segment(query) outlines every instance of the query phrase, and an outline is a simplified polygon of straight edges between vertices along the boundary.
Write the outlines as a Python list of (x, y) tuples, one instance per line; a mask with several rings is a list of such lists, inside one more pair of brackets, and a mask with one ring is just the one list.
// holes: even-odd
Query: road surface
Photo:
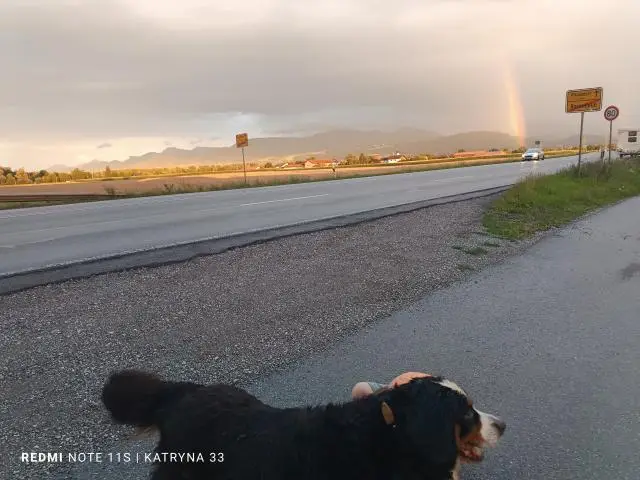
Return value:
[[(575, 162), (577, 157), (564, 157), (535, 162), (492, 165), (314, 183), (131, 199), (4, 211), (0, 211), (0, 277), (23, 272), (162, 247), (259, 231), (270, 228), (335, 217), (511, 184), (531, 172), (550, 172)], [(587, 158), (596, 158), (592, 153)]]
[[(469, 281), (435, 293), (415, 305), (347, 339), (319, 357), (307, 359), (290, 370), (261, 379), (247, 388), (266, 402), (283, 407), (347, 400), (352, 384), (359, 380), (387, 381), (402, 371), (411, 370), (442, 374), (460, 383), (470, 394), (479, 408), (502, 416), (509, 424), (504, 439), (481, 466), (465, 466), (464, 478), (470, 480), (637, 480), (640, 466), (640, 326), (637, 315), (640, 310), (640, 196), (604, 211), (541, 241), (523, 255), (473, 275)], [(77, 464), (63, 477), (76, 480), (128, 478), (142, 480), (148, 471), (148, 464)], [(112, 445), (91, 445), (91, 451), (150, 453), (154, 443), (122, 440)]]

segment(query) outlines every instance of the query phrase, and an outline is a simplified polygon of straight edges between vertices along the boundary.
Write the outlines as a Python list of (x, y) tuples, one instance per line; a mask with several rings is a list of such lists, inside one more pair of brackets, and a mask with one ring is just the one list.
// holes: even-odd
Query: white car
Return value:
[(522, 154), (522, 159), (523, 161), (532, 160), (544, 160), (545, 156), (543, 150), (539, 148), (530, 148)]

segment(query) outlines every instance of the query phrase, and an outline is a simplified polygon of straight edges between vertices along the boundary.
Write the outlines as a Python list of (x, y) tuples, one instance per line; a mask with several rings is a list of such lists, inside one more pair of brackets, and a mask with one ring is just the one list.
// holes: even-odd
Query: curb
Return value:
[(410, 212), (433, 206), (459, 202), (494, 195), (510, 188), (510, 184), (502, 186), (389, 207), (385, 207), (369, 211), (310, 221), (284, 226), (278, 226), (262, 230), (245, 232), (229, 236), (206, 239), (193, 242), (162, 246), (149, 250), (135, 251), (107, 257), (97, 258), (4, 275), (0, 275), (0, 295), (18, 292), (39, 286), (58, 283), (69, 280), (90, 277), (96, 275), (145, 267), (155, 267), (188, 261), (198, 257), (217, 254), (234, 249), (267, 242), (281, 238), (359, 224), (382, 218)]

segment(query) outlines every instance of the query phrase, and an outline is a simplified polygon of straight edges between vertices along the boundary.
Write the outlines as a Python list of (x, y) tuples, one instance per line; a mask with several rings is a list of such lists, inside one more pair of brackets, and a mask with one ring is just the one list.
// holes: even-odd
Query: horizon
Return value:
[[(633, 0), (475, 0), (400, 0), (392, 4), (378, 0), (326, 0), (301, 4), (293, 0), (246, 0), (241, 4), (207, 0), (4, 0), (0, 5), (0, 30), (7, 45), (0, 81), (0, 164), (19, 165), (31, 170), (57, 164), (75, 166), (92, 161), (116, 161), (173, 146), (183, 149), (232, 145), (235, 134), (248, 131), (250, 138), (298, 136), (311, 132), (354, 127), (361, 130), (386, 129), (399, 125), (439, 132), (498, 131), (523, 139), (532, 137), (531, 132), (555, 132), (554, 137), (578, 135), (580, 116), (564, 113), (564, 95), (568, 89), (603, 87), (604, 105), (616, 104), (622, 112), (613, 129), (640, 126), (640, 103), (633, 75), (640, 70), (640, 57), (627, 54), (619, 35), (607, 35), (605, 26), (611, 21), (634, 45), (634, 19), (640, 17), (640, 2)], [(600, 111), (585, 115), (585, 131), (595, 135), (608, 135), (608, 125)]]
[[(197, 148), (235, 148), (234, 142), (214, 145), (193, 145), (190, 141), (184, 147), (163, 145), (159, 150), (150, 150), (130, 155), (125, 158), (111, 158), (107, 160), (93, 159), (79, 161), (74, 164), (61, 162), (47, 164), (43, 167), (28, 168), (21, 165), (14, 165), (0, 160), (0, 167), (7, 167), (16, 171), (22, 168), (26, 171), (48, 170), (52, 167), (62, 167), (70, 169), (81, 167), (95, 162), (104, 163), (125, 162), (130, 159), (150, 154), (162, 154), (167, 151), (173, 149), (184, 151), (191, 151)], [(442, 134), (437, 132), (433, 132), (416, 127), (404, 126), (404, 127), (384, 129), (342, 128), (334, 128), (326, 130), (296, 135), (291, 134), (275, 135), (267, 135), (253, 138), (249, 135), (249, 150), (251, 146), (251, 141), (270, 138), (307, 138), (318, 135), (334, 132), (350, 132), (372, 133), (376, 132), (385, 133), (399, 132), (405, 130), (413, 130), (435, 135), (435, 138), (443, 138), (476, 133), (499, 134), (509, 135), (515, 138), (519, 138), (507, 132), (487, 130), (474, 130)], [(553, 137), (547, 135), (530, 135), (525, 140), (541, 139), (543, 145), (545, 141), (555, 142), (579, 135), (580, 132), (566, 135), (557, 135)], [(602, 136), (601, 134), (584, 131), (582, 137), (595, 136)], [(131, 167), (134, 168), (159, 168), (150, 166), (151, 167)], [(169, 168), (183, 165), (164, 166)], [(418, 154), (415, 152), (405, 152), (409, 154)], [(364, 152), (352, 152), (357, 155)], [(501, 148), (504, 146), (496, 146), (492, 148)], [(531, 145), (520, 145), (528, 148)], [(616, 138), (615, 131), (612, 138)]]

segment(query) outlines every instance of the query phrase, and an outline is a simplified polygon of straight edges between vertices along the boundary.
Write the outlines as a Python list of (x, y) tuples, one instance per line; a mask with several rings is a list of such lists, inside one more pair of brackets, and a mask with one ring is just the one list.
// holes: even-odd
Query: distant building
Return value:
[(338, 161), (335, 159), (315, 159), (311, 160), (307, 160), (304, 164), (304, 168), (330, 168), (338, 164)]
[(278, 168), (285, 169), (296, 169), (305, 168), (305, 166), (304, 162), (288, 162), (279, 166)]
[(387, 164), (398, 163), (402, 161), (406, 161), (406, 157), (398, 152), (397, 152), (392, 155), (384, 157), (381, 158), (381, 162)]

